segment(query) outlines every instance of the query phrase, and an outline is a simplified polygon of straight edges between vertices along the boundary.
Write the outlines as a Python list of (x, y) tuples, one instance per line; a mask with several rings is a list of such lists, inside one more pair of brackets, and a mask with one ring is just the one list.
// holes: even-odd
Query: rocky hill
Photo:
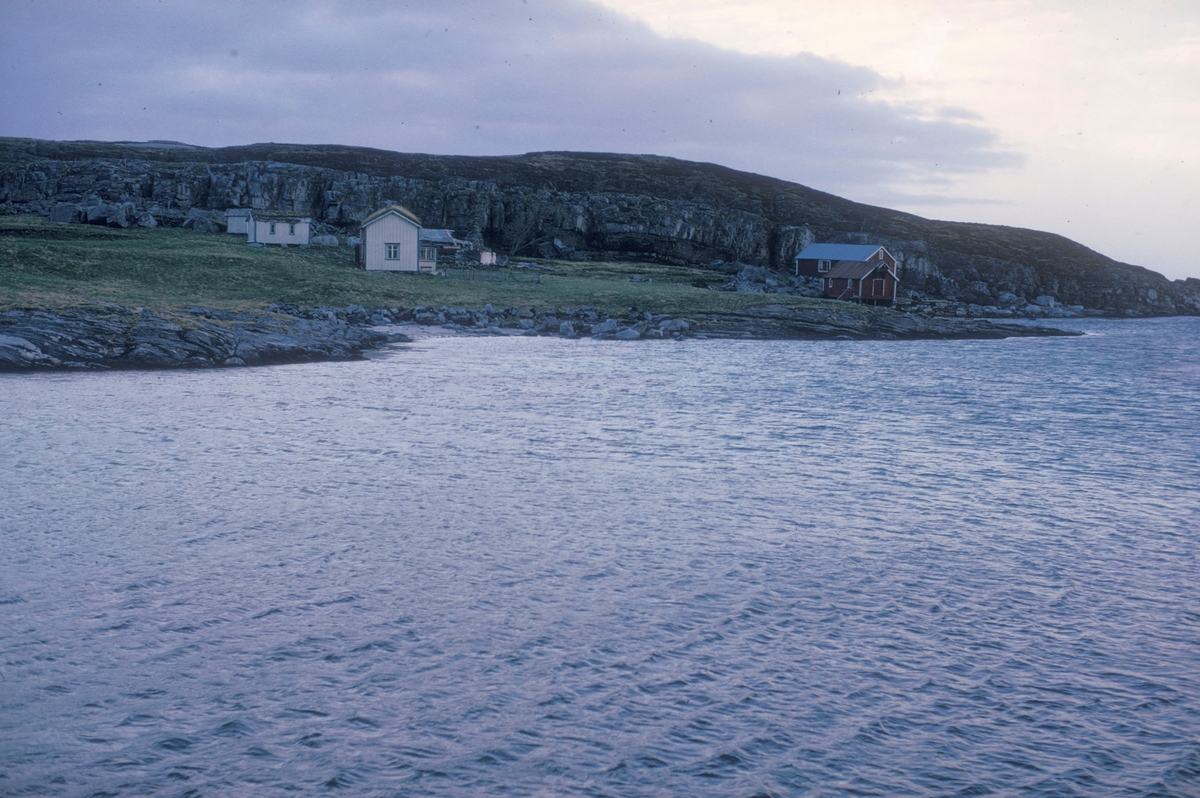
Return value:
[(410, 206), (428, 226), (454, 229), (458, 235), (514, 256), (578, 259), (631, 259), (725, 268), (739, 262), (786, 272), (792, 256), (808, 242), (823, 241), (885, 244), (902, 259), (902, 286), (914, 295), (987, 305), (1018, 304), (1048, 295), (1065, 304), (1130, 315), (1200, 314), (1200, 280), (1171, 281), (1152, 271), (1113, 260), (1056, 234), (1000, 226), (931, 221), (911, 214), (860, 204), (789, 182), (718, 166), (657, 156), (555, 152), (496, 157), (407, 154), (355, 147), (267, 144), (210, 149), (172, 142), (105, 143), (0, 138), (0, 212), (33, 212), (60, 220), (124, 226), (180, 225), (212, 230), (226, 208), (251, 207), (312, 215), (319, 231), (353, 233), (360, 219), (387, 202)]

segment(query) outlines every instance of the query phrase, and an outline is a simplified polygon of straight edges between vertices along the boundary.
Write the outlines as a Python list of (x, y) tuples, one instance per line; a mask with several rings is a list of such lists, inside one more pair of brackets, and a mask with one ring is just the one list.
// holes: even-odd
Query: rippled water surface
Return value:
[(395, 795), (1200, 795), (1200, 319), (1079, 323), (1087, 338), (981, 342), (573, 342), (554, 339), (432, 339), (362, 362), (199, 372), (0, 376), (0, 794), (9, 795)]

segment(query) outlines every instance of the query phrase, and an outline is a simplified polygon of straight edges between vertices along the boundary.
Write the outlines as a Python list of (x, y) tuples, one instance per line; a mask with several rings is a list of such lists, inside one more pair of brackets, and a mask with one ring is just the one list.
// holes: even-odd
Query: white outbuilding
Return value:
[(246, 235), (249, 230), (249, 220), (252, 213), (251, 209), (245, 208), (233, 208), (226, 210), (225, 215), (227, 226), (227, 233), (234, 234)]
[(361, 267), (370, 270), (436, 273), (436, 248), (421, 243), (421, 224), (419, 218), (401, 205), (392, 205), (368, 215), (362, 222), (360, 228), (361, 243), (357, 247), (358, 262)]

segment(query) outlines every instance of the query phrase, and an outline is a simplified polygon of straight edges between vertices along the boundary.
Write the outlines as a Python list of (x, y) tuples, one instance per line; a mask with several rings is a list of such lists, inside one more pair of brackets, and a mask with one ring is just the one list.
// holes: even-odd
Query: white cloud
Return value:
[[(591, 2), (495, 2), (449, 3), (245, 3), (168, 4), (163, 11), (129, 2), (89, 6), (42, 4), (6, 9), (5, 69), (14, 79), (4, 87), (0, 126), (7, 134), (52, 137), (176, 138), (210, 146), (268, 140), (358, 144), (399, 150), (493, 154), (549, 149), (651, 152), (712, 161), (810, 183), (832, 191), (867, 190), (929, 172), (970, 173), (1015, 161), (986, 128), (965, 117), (922, 118), (914, 108), (880, 99), (890, 82), (872, 70), (807, 55), (768, 57), (732, 52), (702, 42), (664, 39), (646, 27)], [(272, 20), (270, 25), (246, 25), (247, 19)]]

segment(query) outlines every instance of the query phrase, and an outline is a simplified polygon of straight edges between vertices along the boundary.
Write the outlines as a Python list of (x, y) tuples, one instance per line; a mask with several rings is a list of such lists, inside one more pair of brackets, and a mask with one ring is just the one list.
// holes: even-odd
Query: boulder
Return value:
[(62, 203), (55, 206), (50, 213), (50, 221), (64, 223), (75, 223), (80, 221), (80, 210), (76, 205)]
[(339, 247), (339, 241), (337, 235), (317, 235), (310, 238), (310, 245), (314, 246), (331, 247)]
[(616, 334), (615, 338), (622, 340), (635, 340), (641, 338), (641, 333), (635, 328), (631, 327), (627, 327), (619, 330)]
[(193, 207), (188, 213), (181, 227), (204, 233), (212, 233), (220, 231), (222, 227), (223, 217), (215, 212)]
[(592, 326), (591, 331), (592, 335), (602, 335), (612, 333), (616, 331), (618, 327), (617, 322), (613, 319), (608, 319)]
[(106, 223), (110, 226), (115, 226), (123, 228), (129, 228), (136, 220), (136, 212), (131, 202), (119, 205), (113, 206), (107, 218)]
[(982, 281), (973, 281), (957, 291), (957, 296), (960, 301), (981, 306), (993, 304), (995, 300), (987, 284)]

